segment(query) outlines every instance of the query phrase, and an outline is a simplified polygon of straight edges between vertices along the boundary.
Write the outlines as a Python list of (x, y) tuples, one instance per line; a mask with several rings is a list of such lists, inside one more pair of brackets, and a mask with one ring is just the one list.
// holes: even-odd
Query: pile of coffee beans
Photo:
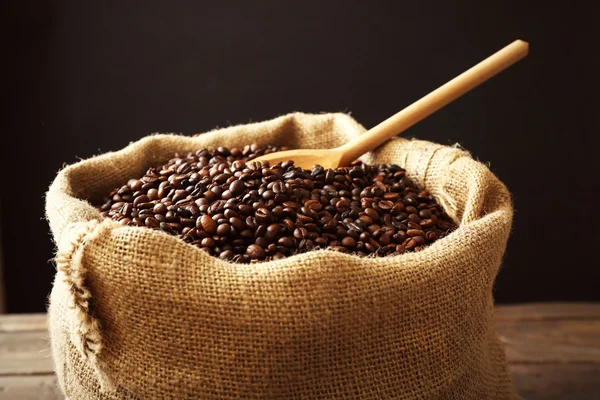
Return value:
[(128, 226), (143, 226), (172, 234), (214, 256), (239, 263), (277, 259), (315, 249), (328, 249), (363, 256), (369, 255), (384, 256), (422, 250), (425, 246), (446, 235), (456, 227), (440, 206), (426, 190), (419, 189), (405, 174), (405, 170), (396, 165), (368, 165), (358, 161), (347, 167), (328, 169), (316, 165), (310, 170), (303, 170), (290, 161), (271, 166), (251, 160), (264, 154), (286, 149), (253, 144), (240, 148), (201, 149), (193, 153), (177, 154), (164, 165), (149, 168), (143, 177), (129, 180), (126, 185), (112, 191), (100, 209), (103, 215)]

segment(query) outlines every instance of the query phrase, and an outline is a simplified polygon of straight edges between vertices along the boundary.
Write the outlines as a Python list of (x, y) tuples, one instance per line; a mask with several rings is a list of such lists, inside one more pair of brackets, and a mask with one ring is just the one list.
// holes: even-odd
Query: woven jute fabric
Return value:
[(60, 386), (69, 399), (496, 399), (515, 399), (502, 344), (494, 330), (492, 289), (510, 232), (513, 213), (510, 196), (504, 185), (482, 164), (460, 149), (417, 140), (393, 139), (363, 159), (370, 163), (395, 163), (406, 169), (410, 177), (428, 189), (459, 225), (457, 230), (419, 252), (381, 258), (365, 258), (323, 250), (305, 253), (280, 260), (247, 265), (230, 263), (210, 256), (183, 241), (156, 230), (122, 226), (111, 220), (103, 220), (95, 206), (108, 191), (143, 173), (150, 166), (167, 161), (173, 154), (220, 146), (239, 146), (255, 142), (301, 148), (329, 148), (343, 144), (366, 130), (346, 114), (311, 115), (295, 113), (264, 122), (225, 128), (194, 137), (175, 135), (150, 135), (120, 150), (84, 160), (61, 170), (47, 193), (47, 214), (57, 249), (57, 271), (49, 306), (49, 326), (54, 362)]

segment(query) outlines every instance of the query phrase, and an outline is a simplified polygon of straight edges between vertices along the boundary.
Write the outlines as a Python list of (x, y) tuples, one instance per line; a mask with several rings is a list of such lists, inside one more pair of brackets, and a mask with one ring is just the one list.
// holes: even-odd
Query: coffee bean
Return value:
[(230, 233), (231, 229), (230, 225), (226, 223), (219, 224), (216, 230), (216, 234), (220, 236), (226, 236)]
[(154, 205), (153, 209), (153, 213), (158, 214), (165, 215), (167, 212), (167, 205), (166, 207), (164, 203), (158, 203)]
[(137, 197), (136, 197), (133, 202), (133, 206), (136, 207), (140, 204), (149, 202), (149, 198), (145, 195), (141, 195)]
[(394, 203), (391, 201), (387, 200), (383, 200), (378, 202), (378, 206), (382, 211), (387, 212), (391, 210), (394, 206)]
[(213, 238), (209, 237), (206, 237), (201, 240), (201, 244), (204, 248), (205, 247), (211, 248), (215, 246), (215, 242)]
[(280, 229), (279, 225), (277, 224), (272, 224), (268, 226), (265, 234), (265, 238), (269, 241), (274, 241), (278, 236)]
[(424, 219), (420, 221), (419, 224), (421, 227), (421, 228), (425, 229), (433, 227), (434, 225), (433, 221), (430, 219)]
[(261, 260), (265, 258), (265, 252), (264, 248), (256, 244), (252, 244), (248, 246), (246, 250), (246, 254), (252, 259), (257, 260)]
[(294, 241), (291, 237), (285, 236), (286, 237), (281, 237), (278, 241), (278, 245), (290, 248), (294, 246)]
[(261, 223), (267, 223), (271, 221), (271, 213), (267, 208), (261, 207), (256, 210), (255, 215), (256, 220)]
[(425, 232), (419, 229), (410, 229), (406, 232), (409, 237), (412, 237), (419, 236), (423, 237), (425, 236)]
[(128, 182), (128, 185), (134, 193), (140, 190), (143, 185), (143, 182), (140, 180), (133, 179)]
[(225, 260), (230, 260), (233, 256), (234, 254), (232, 250), (224, 250), (226, 251), (222, 251), (219, 255), (219, 258)]
[(217, 229), (217, 225), (216, 223), (211, 216), (205, 214), (198, 218), (196, 223), (196, 227), (202, 229), (211, 235), (215, 233)]
[(231, 192), (232, 196), (238, 196), (244, 192), (245, 188), (243, 181), (239, 180), (236, 180), (231, 183), (229, 187), (229, 191)]
[(151, 216), (150, 216), (145, 219), (145, 225), (150, 228), (158, 228), (159, 226), (159, 221), (155, 218)]
[(431, 242), (435, 241), (438, 237), (437, 233), (434, 231), (427, 231), (425, 237), (426, 239)]
[(147, 196), (152, 202), (152, 200), (156, 200), (159, 198), (158, 194), (158, 190), (154, 188), (152, 188), (147, 191)]
[(132, 216), (133, 206), (131, 203), (125, 203), (121, 209), (121, 214), (125, 217), (130, 217)]
[(431, 212), (429, 209), (423, 209), (419, 211), (419, 217), (425, 219), (431, 218), (432, 213)]
[(173, 230), (169, 224), (165, 222), (160, 222), (159, 226), (161, 230), (165, 231), (167, 233), (173, 234)]
[(308, 231), (303, 227), (296, 229), (293, 234), (295, 238), (299, 239), (303, 239), (307, 237), (308, 237)]
[(238, 217), (231, 217), (229, 220), (229, 222), (238, 232), (243, 230), (244, 228), (245, 230), (246, 224)]
[(356, 244), (356, 243), (355, 239), (349, 236), (347, 237), (345, 237), (341, 242), (342, 245), (350, 249), (351, 249), (355, 248)]
[(371, 221), (378, 221), (379, 217), (379, 216), (378, 212), (374, 209), (369, 207), (366, 207), (364, 211), (367, 216), (373, 220)]

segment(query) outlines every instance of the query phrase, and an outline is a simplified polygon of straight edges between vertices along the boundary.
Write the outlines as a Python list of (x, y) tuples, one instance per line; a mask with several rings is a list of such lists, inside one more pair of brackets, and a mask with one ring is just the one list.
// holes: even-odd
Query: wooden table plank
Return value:
[(513, 382), (518, 393), (527, 400), (595, 400), (600, 399), (600, 364), (554, 364), (513, 364), (509, 366), (513, 377)]
[(533, 321), (557, 319), (562, 320), (570, 319), (581, 320), (600, 320), (600, 303), (563, 303), (550, 302), (546, 303), (532, 303), (509, 305), (498, 305), (495, 309), (495, 320), (499, 322), (510, 321)]
[(546, 321), (496, 322), (496, 329), (500, 336), (501, 341), (505, 344), (507, 359), (512, 363), (549, 363), (553, 362), (560, 363), (584, 363), (588, 362), (600, 363), (600, 320), (551, 320)]
[(40, 331), (46, 331), (47, 327), (46, 323), (47, 319), (46, 314), (9, 314), (5, 315), (0, 315), (0, 332), (17, 332)]
[[(600, 399), (600, 303), (545, 303), (518, 305), (496, 306), (495, 325), (506, 348), (506, 353), (516, 390), (527, 400), (555, 400), (562, 399), (583, 400)], [(62, 399), (52, 372), (51, 362), (45, 314), (0, 316), (0, 399)]]
[(48, 374), (53, 373), (53, 367), (47, 331), (36, 331), (34, 332), (22, 332), (0, 333), (0, 376), (5, 375), (17, 375)]
[(57, 380), (54, 375), (43, 375), (39, 376), (0, 376), (0, 400), (63, 400), (64, 398), (58, 386)]

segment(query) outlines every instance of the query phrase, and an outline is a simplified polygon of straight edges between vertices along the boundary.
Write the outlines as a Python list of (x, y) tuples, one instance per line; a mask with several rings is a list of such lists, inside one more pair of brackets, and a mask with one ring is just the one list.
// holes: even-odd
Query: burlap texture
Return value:
[(488, 169), (460, 149), (417, 140), (394, 139), (364, 158), (369, 162), (396, 163), (408, 170), (409, 176), (428, 188), (460, 226), (456, 231), (420, 252), (384, 258), (365, 258), (327, 251), (311, 252), (276, 261), (247, 265), (227, 263), (158, 230), (121, 226), (110, 220), (101, 221), (100, 213), (90, 204), (132, 177), (141, 176), (148, 167), (168, 160), (174, 152), (187, 152), (203, 147), (244, 145), (255, 141), (298, 148), (328, 148), (337, 146), (364, 132), (364, 128), (345, 114), (310, 115), (295, 113), (269, 121), (217, 130), (194, 138), (175, 135), (152, 135), (116, 152), (107, 153), (62, 169), (47, 193), (47, 215), (58, 250), (57, 272), (49, 306), (49, 323), (55, 367), (61, 387), (69, 399), (380, 399), (515, 399), (503, 348), (492, 325), (493, 309), (492, 288), (511, 228), (512, 208), (508, 191)]

